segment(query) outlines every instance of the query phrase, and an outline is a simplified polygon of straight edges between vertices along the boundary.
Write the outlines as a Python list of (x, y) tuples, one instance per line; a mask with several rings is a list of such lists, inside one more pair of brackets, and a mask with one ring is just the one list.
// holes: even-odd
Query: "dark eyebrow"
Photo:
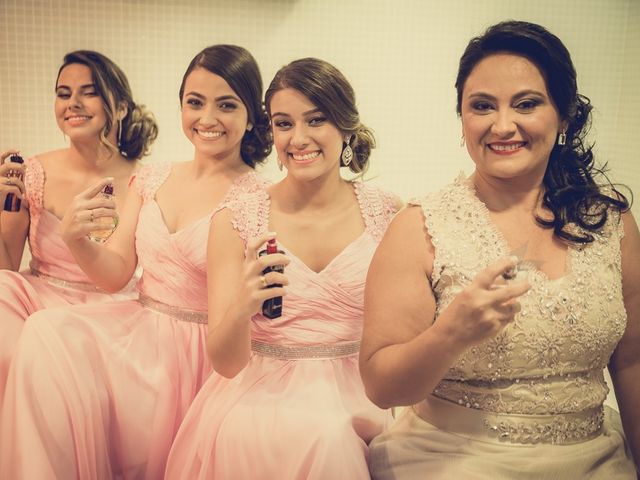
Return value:
[[(85, 89), (90, 88), (94, 88), (95, 90), (95, 85), (93, 83), (89, 84), (82, 85), (78, 88)], [(72, 89), (68, 86), (64, 85), (58, 85), (57, 87), (56, 85), (56, 90), (63, 88), (64, 89), (70, 90)]]
[[(224, 95), (215, 98), (215, 101), (229, 100), (233, 100), (242, 103), (242, 101), (238, 98), (232, 95)], [(183, 96), (193, 96), (198, 98), (202, 100), (206, 100), (205, 96), (197, 92), (193, 91), (189, 92), (188, 92)]]
[[(302, 113), (304, 114), (301, 114), (305, 117), (309, 116), (313, 114), (321, 112), (320, 108), (315, 108)], [(278, 116), (290, 116), (289, 114), (281, 112), (276, 112), (271, 115), (272, 118)]]
[[(512, 101), (518, 99), (528, 95), (535, 95), (544, 98), (548, 96), (539, 91), (531, 89), (527, 89), (519, 92), (512, 97)], [(496, 101), (496, 97), (485, 92), (477, 92), (470, 95), (469, 96), (470, 99), (477, 98), (482, 98), (487, 99), (492, 101)]]

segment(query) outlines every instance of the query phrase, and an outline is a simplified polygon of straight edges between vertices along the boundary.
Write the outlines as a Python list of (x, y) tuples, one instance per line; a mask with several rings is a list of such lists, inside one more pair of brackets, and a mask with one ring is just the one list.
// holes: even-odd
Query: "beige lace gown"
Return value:
[[(515, 321), (496, 337), (468, 350), (451, 368), (432, 394), (428, 407), (423, 403), (406, 409), (389, 430), (376, 438), (371, 445), (370, 469), (374, 479), (563, 479), (636, 479), (635, 469), (628, 453), (617, 412), (602, 406), (608, 392), (602, 373), (625, 328), (626, 314), (622, 298), (620, 243), (623, 231), (619, 216), (613, 214), (591, 244), (569, 247), (566, 276), (551, 281), (539, 269), (529, 272), (530, 291), (521, 298), (522, 309)], [(412, 203), (422, 206), (436, 252), (431, 283), (437, 302), (436, 318), (462, 289), (487, 265), (510, 253), (504, 238), (492, 223), (485, 205), (476, 197), (472, 186), (460, 176), (451, 186)]]

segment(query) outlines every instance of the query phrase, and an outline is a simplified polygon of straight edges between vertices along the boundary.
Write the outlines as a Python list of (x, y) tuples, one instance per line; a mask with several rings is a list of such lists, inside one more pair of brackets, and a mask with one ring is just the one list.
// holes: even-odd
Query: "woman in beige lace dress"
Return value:
[[(461, 61), (456, 84), (464, 140), (476, 171), (468, 178), (462, 176), (446, 188), (416, 201), (394, 219), (373, 259), (367, 280), (364, 335), (360, 358), (361, 372), (369, 397), (381, 407), (408, 405), (392, 428), (371, 442), (370, 470), (374, 479), (635, 479), (640, 455), (640, 417), (632, 411), (640, 405), (640, 235), (626, 200), (593, 165), (593, 154), (585, 139), (591, 107), (587, 98), (577, 94), (576, 75), (568, 52), (559, 39), (536, 24), (511, 21), (497, 24), (469, 43)], [(602, 406), (608, 391), (602, 372), (609, 365), (622, 417)]]

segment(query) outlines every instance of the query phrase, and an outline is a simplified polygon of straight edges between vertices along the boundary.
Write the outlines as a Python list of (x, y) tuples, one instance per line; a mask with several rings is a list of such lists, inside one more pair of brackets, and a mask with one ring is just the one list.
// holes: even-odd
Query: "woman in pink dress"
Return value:
[(139, 261), (143, 269), (137, 300), (51, 309), (31, 315), (25, 327), (10, 370), (1, 422), (0, 477), (16, 479), (90, 478), (95, 479), (128, 478), (162, 478), (169, 449), (183, 415), (209, 371), (206, 349), (207, 298), (206, 249), (210, 220), (218, 204), (246, 194), (262, 184), (252, 167), (266, 157), (271, 149), (268, 120), (261, 103), (262, 87), (258, 66), (252, 56), (241, 47), (222, 45), (206, 48), (193, 59), (184, 76), (180, 91), (183, 131), (196, 148), (193, 161), (143, 167), (136, 176), (116, 230), (107, 243), (101, 246), (87, 240), (80, 225), (69, 225), (63, 235), (82, 268), (96, 284), (108, 291), (116, 291), (129, 281)]
[[(169, 479), (368, 479), (366, 452), (368, 440), (381, 431), (390, 413), (374, 406), (364, 395), (357, 364), (362, 318), (364, 280), (373, 251), (399, 204), (395, 197), (358, 181), (346, 181), (340, 177), (341, 165), (358, 174), (365, 170), (374, 141), (371, 132), (360, 123), (352, 88), (340, 72), (324, 61), (308, 58), (292, 62), (277, 73), (265, 96), (280, 165), (287, 168), (286, 178), (273, 186), (227, 204), (212, 220), (208, 251), (209, 293), (209, 317), (208, 352), (216, 372), (208, 379), (185, 418), (170, 454), (165, 477)], [(262, 314), (263, 301), (284, 295), (281, 316)], [(258, 257), (260, 246), (275, 237), (282, 252)], [(285, 264), (284, 272), (263, 273), (263, 269)]]
[[(32, 313), (45, 308), (81, 303), (92, 303), (136, 296), (133, 284), (123, 286), (122, 292), (109, 294), (94, 284), (82, 271), (60, 235), (60, 226), (79, 216), (88, 230), (98, 227), (92, 220), (106, 213), (98, 209), (104, 205), (114, 207), (113, 200), (89, 199), (81, 206), (73, 202), (73, 197), (107, 175), (115, 190), (115, 211), (122, 209), (130, 178), (137, 166), (137, 160), (146, 154), (157, 133), (157, 127), (153, 118), (142, 106), (135, 103), (126, 77), (117, 65), (100, 53), (89, 51), (74, 51), (65, 56), (56, 81), (55, 113), (59, 128), (71, 140), (68, 148), (42, 154), (26, 160), (24, 165), (9, 161), (9, 157), (19, 152), (12, 150), (3, 153), (0, 169), (0, 205), (4, 205), (6, 196), (11, 193), (21, 199), (21, 207), (18, 212), (4, 211), (0, 214), (0, 268), (7, 269), (0, 271), (0, 405), (11, 357), (26, 318)], [(29, 270), (18, 273), (27, 237), (32, 257)], [(18, 169), (24, 176), (24, 182), (9, 173)]]

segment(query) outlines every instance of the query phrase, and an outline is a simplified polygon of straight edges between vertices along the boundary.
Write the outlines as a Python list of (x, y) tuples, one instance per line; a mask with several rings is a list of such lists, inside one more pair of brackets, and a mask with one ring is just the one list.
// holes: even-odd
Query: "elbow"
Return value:
[(245, 367), (249, 360), (249, 355), (236, 355), (232, 356), (226, 355), (211, 344), (211, 335), (209, 338), (208, 352), (208, 356), (214, 371), (218, 374), (226, 378), (231, 379), (238, 375)]
[(213, 368), (216, 373), (226, 378), (231, 379), (235, 377), (243, 370), (246, 365), (246, 361), (244, 364), (231, 364), (223, 362), (213, 362)]
[(390, 395), (388, 395), (385, 389), (377, 388), (370, 385), (365, 387), (365, 392), (370, 401), (378, 407), (382, 409), (388, 409), (398, 405), (393, 401)]
[(374, 373), (368, 371), (365, 364), (361, 364), (361, 376), (365, 390), (366, 395), (370, 401), (380, 408), (387, 409), (396, 406), (390, 394), (389, 396), (389, 389), (385, 387), (384, 382), (381, 382)]

